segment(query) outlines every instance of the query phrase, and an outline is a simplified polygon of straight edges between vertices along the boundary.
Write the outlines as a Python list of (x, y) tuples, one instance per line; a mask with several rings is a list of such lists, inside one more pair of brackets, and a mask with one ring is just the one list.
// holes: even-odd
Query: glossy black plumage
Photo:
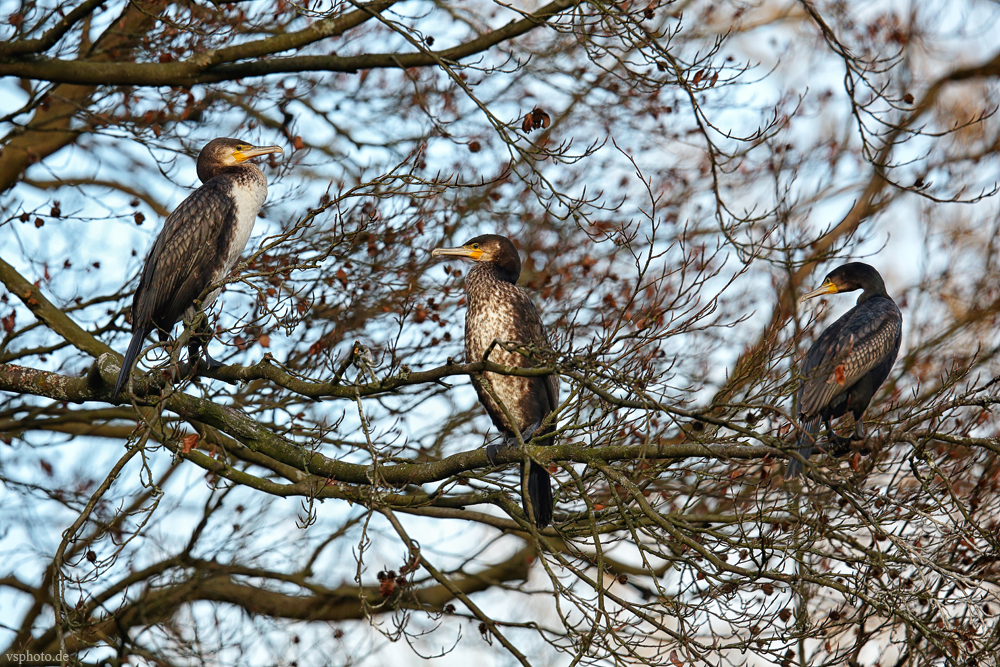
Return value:
[[(481, 361), (492, 344), (488, 360), (509, 366), (524, 367), (531, 365), (531, 361), (519, 353), (506, 351), (493, 341), (514, 342), (548, 348), (545, 332), (537, 310), (526, 293), (516, 285), (521, 267), (518, 253), (508, 238), (496, 235), (484, 235), (472, 239), (459, 248), (437, 249), (432, 253), (436, 256), (461, 256), (477, 262), (466, 277), (467, 310), (465, 328), (466, 360), (471, 362)], [(496, 427), (503, 433), (506, 446), (516, 446), (515, 425), (525, 443), (533, 437), (545, 436), (556, 430), (553, 422), (538, 432), (543, 420), (558, 407), (559, 380), (557, 376), (525, 377), (483, 373), (493, 390), (513, 420), (513, 424), (478, 376), (472, 380), (480, 401)], [(551, 484), (548, 472), (540, 466), (526, 461), (522, 467), (534, 515), (522, 497), (525, 511), (540, 529), (551, 522), (553, 507)], [(548, 438), (539, 444), (551, 444), (552, 439)]]
[[(901, 342), (902, 320), (900, 311), (886, 291), (882, 278), (874, 268), (864, 263), (848, 263), (836, 269), (827, 276), (820, 288), (803, 296), (802, 301), (826, 294), (863, 290), (855, 306), (825, 330), (807, 352), (801, 371), (803, 378), (798, 395), (798, 411), (804, 433), (799, 437), (799, 452), (805, 459), (811, 455), (821, 420), (830, 432), (830, 441), (836, 445), (844, 445), (848, 440), (834, 434), (829, 421), (851, 412), (855, 420), (855, 430), (852, 439), (864, 439), (863, 414), (875, 393), (887, 377), (896, 359)], [(801, 473), (802, 465), (797, 459), (790, 459), (785, 476), (792, 479)]]
[[(126, 383), (147, 336), (155, 329), (161, 341), (168, 337), (173, 327), (186, 313), (193, 316), (195, 303), (208, 287), (224, 278), (233, 268), (245, 246), (267, 191), (266, 179), (261, 169), (246, 160), (260, 155), (283, 152), (278, 146), (255, 146), (235, 139), (219, 138), (208, 143), (199, 154), (197, 171), (203, 185), (184, 200), (167, 218), (147, 257), (133, 300), (132, 315), (133, 334), (112, 394), (115, 398)], [(217, 289), (204, 297), (202, 307), (207, 307), (218, 295)]]

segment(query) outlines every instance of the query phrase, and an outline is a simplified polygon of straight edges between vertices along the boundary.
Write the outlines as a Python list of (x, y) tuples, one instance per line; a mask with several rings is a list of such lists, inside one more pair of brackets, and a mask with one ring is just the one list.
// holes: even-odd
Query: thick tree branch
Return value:
[[(242, 411), (182, 393), (170, 393), (162, 402), (163, 407), (188, 420), (205, 423), (221, 430), (256, 452), (265, 454), (279, 462), (323, 478), (359, 485), (371, 485), (371, 466), (348, 463), (329, 458), (274, 433)], [(763, 445), (704, 445), (694, 442), (681, 444), (624, 445), (587, 449), (573, 443), (530, 448), (530, 456), (544, 463), (557, 460), (581, 462), (646, 458), (651, 459), (672, 459), (698, 457), (730, 459), (759, 458), (779, 452), (775, 448)], [(107, 387), (94, 388), (93, 373), (83, 378), (74, 378), (9, 364), (0, 364), (0, 390), (31, 394), (69, 401), (107, 400)], [(379, 466), (379, 478), (390, 485), (421, 484), (444, 480), (461, 473), (490, 466), (484, 449), (456, 454), (434, 462), (385, 465)], [(521, 461), (526, 454), (515, 450), (504, 450), (496, 459), (502, 463)], [(435, 371), (450, 374), (473, 372), (458, 366), (441, 368)], [(304, 486), (294, 492), (315, 491)]]
[[(362, 598), (385, 601), (390, 609), (400, 608), (439, 612), (458, 595), (465, 596), (492, 588), (496, 585), (526, 580), (534, 549), (524, 548), (503, 561), (474, 574), (457, 573), (446, 575), (447, 584), (416, 586), (412, 589), (400, 588), (389, 598), (383, 598), (378, 586), (345, 586), (333, 590), (310, 585), (311, 595), (292, 595), (245, 584), (234, 579), (225, 566), (207, 563), (194, 567), (193, 577), (180, 584), (154, 589), (110, 615), (95, 618), (66, 638), (66, 649), (74, 653), (100, 643), (106, 643), (132, 628), (150, 627), (170, 620), (181, 607), (201, 601), (228, 604), (251, 614), (261, 614), (275, 618), (310, 621), (340, 621), (365, 618), (365, 610), (361, 602)], [(54, 629), (49, 629), (28, 646), (14, 647), (14, 651), (59, 652)], [(253, 576), (254, 572), (244, 572), (245, 568), (238, 568), (242, 576)], [(255, 576), (266, 577), (266, 573), (258, 572)], [(0, 655), (0, 666), (7, 663)]]
[[(356, 56), (297, 56), (267, 59), (263, 57), (298, 48), (292, 44), (326, 37), (323, 30), (308, 29), (299, 33), (268, 38), (243, 45), (196, 55), (185, 61), (166, 63), (102, 62), (83, 60), (41, 59), (0, 61), (0, 76), (15, 76), (33, 80), (84, 85), (189, 86), (278, 74), (297, 73), (314, 71), (345, 72), (384, 68), (401, 69), (433, 66), (440, 60), (455, 62), (484, 52), (501, 43), (523, 35), (577, 4), (575, 0), (556, 0), (528, 16), (463, 44), (438, 52), (364, 54)], [(371, 18), (371, 13), (358, 9), (338, 21), (345, 21), (332, 36)], [(394, 2), (374, 3), (370, 12), (380, 11)], [(235, 62), (243, 59), (253, 59), (247, 62)]]
[(0, 42), (0, 58), (5, 57), (44, 52), (53, 46), (75, 25), (89, 15), (97, 8), (104, 4), (107, 0), (87, 0), (69, 12), (59, 21), (39, 38), (13, 41), (9, 42)]
[[(26, 168), (74, 142), (87, 128), (74, 121), (80, 109), (88, 107), (102, 82), (94, 81), (89, 85), (75, 85), (71, 81), (55, 87), (46, 94), (44, 102), (36, 109), (29, 123), (9, 135), (0, 155), (0, 193), (13, 186)], [(88, 62), (100, 67), (114, 59), (120, 59), (131, 53), (141, 36), (150, 30), (160, 13), (170, 6), (165, 2), (129, 2), (118, 19), (114, 21), (95, 43), (92, 51), (95, 55)]]
[(49, 301), (40, 290), (28, 281), (8, 263), (0, 258), (0, 281), (41, 321), (53, 331), (82, 351), (95, 357), (108, 353), (114, 353), (110, 347), (83, 329), (64, 312)]

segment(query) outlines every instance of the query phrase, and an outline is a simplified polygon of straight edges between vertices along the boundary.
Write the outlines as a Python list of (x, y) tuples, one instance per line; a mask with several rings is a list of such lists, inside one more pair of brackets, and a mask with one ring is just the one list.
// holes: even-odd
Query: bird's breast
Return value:
[(232, 202), (233, 222), (221, 231), (228, 238), (219, 246), (222, 254), (212, 282), (216, 282), (225, 278), (232, 270), (240, 258), (252, 233), (254, 225), (267, 194), (267, 183), (252, 178), (238, 180), (229, 193)]
[[(489, 349), (489, 361), (509, 366), (522, 367), (530, 365), (524, 355), (503, 349), (500, 345), (493, 346), (494, 341), (529, 344), (538, 342), (525, 327), (526, 299), (516, 286), (502, 281), (478, 280), (479, 276), (470, 275), (471, 280), (467, 284), (468, 308), (466, 320), (466, 355), (469, 362), (480, 362)], [(481, 401), (497, 427), (505, 432), (512, 433), (514, 424), (522, 431), (544, 418), (546, 400), (535, 395), (539, 387), (544, 388), (536, 378), (503, 375), (487, 372), (481, 375), (489, 381), (493, 391), (487, 392), (478, 387), (479, 379), (474, 378)], [(510, 423), (507, 415), (497, 404), (494, 395), (505, 407), (515, 424)]]
[[(466, 322), (466, 354), (469, 362), (480, 361), (494, 340), (530, 343), (521, 339), (516, 322), (517, 315), (510, 300), (503, 298), (492, 298), (480, 299), (470, 292)], [(522, 365), (522, 356), (516, 353), (508, 352), (499, 347), (494, 347), (489, 358), (494, 362), (518, 366)]]

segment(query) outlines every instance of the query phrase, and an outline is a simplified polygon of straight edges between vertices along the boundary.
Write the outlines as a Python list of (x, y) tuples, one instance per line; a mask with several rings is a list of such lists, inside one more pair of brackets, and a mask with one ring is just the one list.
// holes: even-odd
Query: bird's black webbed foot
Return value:
[(836, 456), (838, 452), (848, 448), (851, 446), (851, 439), (830, 431), (830, 435), (827, 439), (827, 445), (826, 449), (827, 453)]
[(539, 429), (541, 425), (541, 421), (539, 421), (534, 424), (530, 426), (522, 432), (522, 441), (526, 443), (531, 439), (535, 432)]
[(496, 459), (497, 454), (502, 450), (516, 447), (516, 440), (505, 433), (502, 442), (499, 444), (491, 444), (486, 447), (487, 458), (493, 466), (499, 465)]
[(496, 459), (497, 455), (506, 445), (506, 443), (499, 445), (495, 444), (491, 444), (486, 447), (486, 454), (489, 461), (492, 466), (496, 466), (499, 465)]
[(208, 369), (216, 369), (222, 367), (224, 364), (214, 359), (209, 353), (208, 347), (214, 336), (214, 331), (208, 322), (207, 315), (203, 312), (198, 312), (195, 316), (193, 323), (193, 330), (188, 345), (189, 361), (193, 369), (198, 367), (199, 358), (203, 357)]
[(860, 418), (856, 418), (855, 423), (855, 428), (851, 436), (850, 435), (850, 440), (855, 441), (866, 440), (868, 437), (864, 427), (864, 422)]
[(850, 438), (846, 438), (837, 434), (831, 425), (829, 419), (825, 419), (824, 422), (828, 432), (827, 443), (826, 447), (821, 448), (829, 455), (834, 456), (839, 456), (850, 451)]
[(199, 360), (203, 358), (208, 369), (216, 369), (226, 365), (215, 359), (209, 354), (208, 345), (211, 339), (211, 334), (204, 330), (198, 332), (192, 339), (188, 346), (188, 357), (190, 365), (194, 369), (198, 368)]
[(836, 448), (840, 448), (846, 446), (848, 446), (851, 441), (851, 438), (841, 436), (831, 431), (828, 436), (828, 440), (831, 445)]
[(845, 437), (837, 434), (827, 425), (829, 429), (829, 442), (828, 453), (834, 456), (842, 456), (855, 451), (867, 452), (860, 450), (868, 448), (858, 448), (855, 443), (867, 441), (868, 437), (865, 431), (863, 422), (858, 418), (855, 422), (855, 428), (849, 436)]
[[(487, 458), (493, 466), (499, 465), (495, 457), (503, 450), (517, 447), (517, 442), (516, 438), (504, 433), (502, 442), (499, 444), (491, 444), (486, 447)], [(527, 441), (530, 436), (526, 436), (522, 435), (522, 440)]]
[(211, 357), (208, 350), (206, 346), (203, 351), (204, 359), (209, 369), (215, 369), (223, 367), (225, 364)]
[(835, 456), (840, 456), (850, 451), (851, 439), (836, 434), (831, 431), (828, 440), (828, 446), (825, 448), (828, 455)]

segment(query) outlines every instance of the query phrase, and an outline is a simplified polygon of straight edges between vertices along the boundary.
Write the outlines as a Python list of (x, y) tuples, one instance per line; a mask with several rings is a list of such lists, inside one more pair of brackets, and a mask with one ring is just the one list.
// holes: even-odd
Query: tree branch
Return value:
[(8, 263), (0, 258), (0, 280), (14, 295), (18, 297), (31, 312), (49, 328), (80, 350), (95, 357), (114, 352), (110, 347), (83, 329), (64, 312), (43, 296), (40, 290), (28, 281)]
[[(365, 611), (361, 603), (362, 597), (388, 601), (388, 609), (399, 608), (441, 612), (450, 600), (489, 589), (499, 584), (526, 580), (534, 549), (525, 547), (505, 560), (474, 574), (452, 574), (447, 576), (447, 583), (411, 589), (399, 588), (390, 598), (383, 598), (378, 586), (344, 586), (333, 590), (310, 585), (312, 595), (292, 595), (238, 582), (227, 571), (227, 567), (208, 564), (193, 568), (193, 575), (183, 583), (163, 588), (153, 588), (115, 613), (93, 621), (66, 638), (66, 650), (74, 653), (120, 635), (133, 627), (150, 627), (170, 620), (182, 606), (204, 601), (232, 605), (247, 613), (294, 620), (321, 621), (340, 621), (365, 618)], [(49, 629), (28, 646), (14, 649), (18, 651), (58, 653), (54, 629)], [(251, 576), (242, 568), (237, 568), (242, 576)], [(266, 576), (262, 571), (255, 576)]]
[[(74, 142), (88, 128), (73, 121), (80, 109), (88, 107), (101, 82), (94, 81), (89, 85), (58, 85), (47, 93), (28, 124), (12, 132), (0, 153), (0, 193), (12, 187), (26, 168)], [(169, 7), (171, 3), (161, 2), (150, 3), (128, 2), (118, 20), (113, 21), (90, 50), (96, 55), (88, 62), (103, 68), (111, 60), (131, 53), (139, 39), (151, 29), (158, 16)], [(67, 84), (80, 83), (68, 80)]]
[[(355, 72), (366, 69), (402, 69), (433, 66), (440, 60), (455, 62), (486, 51), (498, 44), (520, 36), (546, 23), (555, 16), (578, 4), (573, 0), (555, 0), (529, 16), (455, 47), (436, 52), (366, 54), (355, 56), (297, 56), (265, 59), (264, 57), (301, 47), (288, 44), (306, 44), (329, 35), (312, 28), (290, 35), (276, 36), (242, 45), (196, 55), (185, 61), (166, 63), (98, 62), (83, 60), (43, 59), (0, 61), (0, 76), (15, 76), (35, 80), (84, 85), (120, 85), (185, 87), (268, 75), (317, 71), (334, 72)], [(361, 23), (359, 13), (366, 21), (372, 14), (360, 9), (339, 20), (336, 34)], [(391, 6), (394, 2), (373, 3), (370, 12), (376, 12)], [(235, 62), (244, 59), (253, 59), (248, 62)]]

